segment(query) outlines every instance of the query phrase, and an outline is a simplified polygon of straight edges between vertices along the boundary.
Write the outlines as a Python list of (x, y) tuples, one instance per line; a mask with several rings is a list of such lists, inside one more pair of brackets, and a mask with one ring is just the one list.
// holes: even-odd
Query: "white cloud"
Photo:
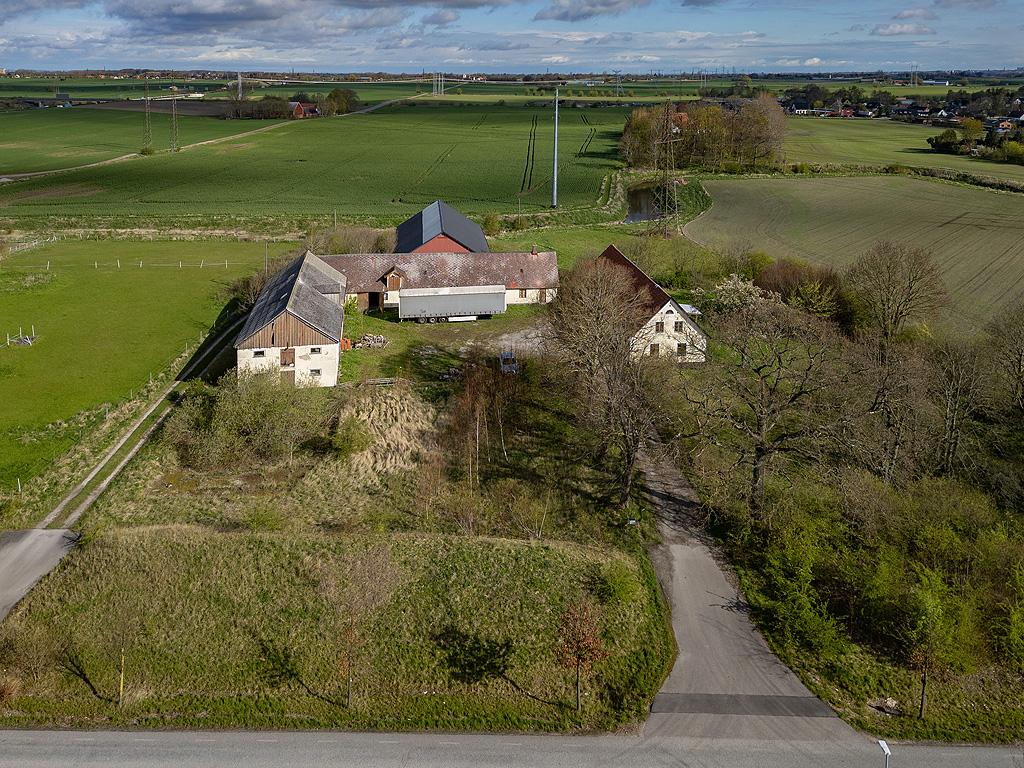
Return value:
[(570, 58), (566, 56), (552, 56), (544, 57), (540, 59), (541, 63), (548, 64), (565, 64), (570, 62)]
[(935, 35), (935, 31), (918, 23), (913, 24), (879, 24), (874, 27), (870, 33), (871, 35), (880, 36), (923, 35)]
[(910, 9), (901, 11), (892, 18), (898, 20), (915, 19), (936, 20), (938, 17), (932, 10), (919, 8), (920, 9)]
[(822, 60), (817, 57), (813, 57), (803, 61), (803, 66), (819, 66), (822, 64)]

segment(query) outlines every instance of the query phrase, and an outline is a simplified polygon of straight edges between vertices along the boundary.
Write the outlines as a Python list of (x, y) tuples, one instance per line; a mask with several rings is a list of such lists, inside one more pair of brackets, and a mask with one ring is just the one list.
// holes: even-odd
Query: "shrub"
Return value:
[(592, 593), (602, 604), (625, 605), (632, 601), (639, 591), (639, 586), (634, 572), (621, 562), (612, 562), (603, 564), (590, 575), (588, 587)]

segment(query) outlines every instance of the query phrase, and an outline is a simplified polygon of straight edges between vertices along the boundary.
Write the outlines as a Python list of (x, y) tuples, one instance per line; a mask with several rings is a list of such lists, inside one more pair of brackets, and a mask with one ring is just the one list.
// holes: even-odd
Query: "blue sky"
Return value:
[(563, 71), (688, 72), (695, 69), (747, 72), (883, 70), (1016, 68), (1024, 66), (1024, 0), (775, 0), (418, 0), (138, 0), (2, 0), (0, 7), (0, 68), (50, 69), (144, 67), (243, 69), (307, 72), (381, 71), (524, 72)]

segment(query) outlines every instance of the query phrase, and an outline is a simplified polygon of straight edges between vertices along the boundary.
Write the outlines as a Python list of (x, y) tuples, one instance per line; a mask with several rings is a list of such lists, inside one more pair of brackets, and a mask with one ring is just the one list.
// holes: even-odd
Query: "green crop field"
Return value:
[(746, 179), (705, 181), (705, 185), (713, 201), (711, 209), (686, 226), (685, 234), (700, 245), (742, 241), (774, 258), (789, 256), (843, 268), (879, 240), (886, 239), (931, 250), (942, 269), (953, 300), (953, 311), (974, 326), (988, 318), (996, 307), (1024, 297), (1024, 206), (1020, 196), (914, 178), (885, 176), (856, 178)]
[(788, 118), (789, 131), (785, 146), (786, 161), (819, 164), (869, 165), (876, 166), (901, 165), (909, 167), (945, 168), (987, 177), (1024, 181), (1024, 166), (995, 162), (982, 159), (935, 153), (927, 143), (927, 138), (939, 134), (943, 129), (936, 127), (881, 120), (823, 118), (797, 116)]
[[(542, 211), (551, 204), (552, 110), (490, 107), (434, 108), (427, 106), (392, 106), (370, 114), (302, 121), (231, 142), (194, 148), (180, 153), (141, 157), (116, 164), (5, 184), (0, 191), (0, 220), (34, 218), (36, 227), (51, 226), (55, 217), (124, 216), (275, 216), (326, 215), (336, 208), (341, 215), (377, 217), (395, 223), (439, 198), (470, 215), (494, 210), (505, 214)], [(607, 174), (618, 166), (616, 147), (625, 116), (625, 109), (567, 109), (562, 112), (559, 143), (559, 204), (566, 208), (593, 206), (600, 199)]]
[[(142, 112), (104, 110), (76, 107), (71, 109), (36, 109), (0, 115), (0, 175), (59, 169), (107, 160), (139, 151), (143, 144), (144, 116)], [(277, 121), (243, 122), (204, 117), (178, 116), (179, 145), (186, 145), (242, 133)], [(170, 115), (154, 113), (151, 118), (153, 145), (156, 150), (167, 150), (170, 143)]]
[[(164, 368), (216, 320), (225, 304), (215, 296), (219, 288), (231, 279), (251, 272), (264, 261), (264, 244), (225, 242), (101, 242), (77, 241), (56, 243), (5, 257), (0, 272), (0, 345), (21, 329), (28, 335), (34, 325), (37, 338), (35, 345), (0, 347), (0, 478), (0, 489), (9, 492), (19, 476), (25, 482), (78, 438), (78, 430), (68, 422), (74, 415), (103, 403), (120, 403)], [(287, 247), (273, 244), (275, 252)]]
[[(0, 99), (11, 98), (52, 98), (57, 94), (68, 94), (72, 100), (140, 98), (146, 90), (146, 80), (139, 78), (118, 80), (93, 78), (7, 78), (0, 78)], [(203, 92), (215, 91), (230, 85), (226, 81), (215, 80), (152, 79), (147, 82), (150, 94), (155, 96), (167, 93), (176, 86), (181, 93), (190, 91)]]

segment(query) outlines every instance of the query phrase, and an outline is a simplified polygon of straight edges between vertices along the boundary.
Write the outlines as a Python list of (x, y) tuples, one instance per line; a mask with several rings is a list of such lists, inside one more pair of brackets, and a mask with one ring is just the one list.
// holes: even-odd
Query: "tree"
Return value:
[(942, 434), (939, 446), (938, 464), (941, 471), (948, 474), (952, 472), (961, 452), (962, 443), (967, 432), (969, 421), (981, 406), (981, 368), (977, 350), (967, 344), (954, 341), (944, 341), (936, 346), (933, 357), (934, 374), (933, 387), (936, 401), (942, 415)]
[(863, 303), (870, 319), (877, 328), (881, 342), (886, 347), (893, 342), (911, 320), (929, 318), (948, 304), (947, 292), (939, 269), (934, 263), (930, 252), (917, 247), (907, 247), (887, 241), (881, 241), (865, 254), (856, 260), (847, 272), (846, 277), (852, 289)]
[(964, 142), (969, 146), (973, 146), (985, 133), (984, 123), (980, 120), (975, 118), (966, 118), (960, 122), (960, 131)]
[(772, 457), (807, 444), (845, 417), (832, 396), (839, 392), (845, 377), (842, 340), (827, 323), (775, 301), (760, 301), (710, 317), (711, 335), (723, 354), (708, 356), (708, 378), (688, 380), (686, 395), (705, 436), (723, 447), (740, 452), (740, 459), (751, 466), (749, 497), (750, 507), (768, 528), (771, 524), (761, 516), (764, 510), (765, 481)]
[(994, 362), (1000, 389), (1009, 399), (1010, 404), (1019, 417), (1024, 415), (1024, 300), (1001, 310), (985, 327), (985, 335), (990, 356)]
[(654, 358), (644, 354), (649, 341), (640, 331), (649, 318), (627, 269), (606, 259), (592, 258), (583, 262), (564, 277), (551, 311), (551, 321), (556, 350), (578, 393), (587, 420), (596, 430), (603, 444), (617, 448), (619, 463), (619, 503), (622, 507), (628, 501), (640, 448), (652, 425), (647, 386)]
[(320, 565), (320, 592), (333, 606), (333, 620), (329, 630), (336, 638), (341, 650), (338, 666), (339, 675), (344, 679), (346, 687), (346, 707), (350, 709), (352, 705), (354, 676), (359, 654), (367, 639), (365, 623), (369, 616), (388, 601), (398, 580), (398, 573), (392, 562), (390, 549), (382, 547), (374, 547), (359, 554), (351, 561), (342, 565), (347, 571), (347, 579), (342, 578), (338, 569)]
[(576, 670), (576, 686), (577, 712), (582, 711), (581, 692), (581, 676), (583, 671), (588, 671), (591, 666), (604, 660), (609, 654), (603, 650), (603, 644), (592, 606), (586, 602), (572, 602), (562, 614), (558, 631), (559, 641), (556, 653), (559, 664), (567, 668)]

